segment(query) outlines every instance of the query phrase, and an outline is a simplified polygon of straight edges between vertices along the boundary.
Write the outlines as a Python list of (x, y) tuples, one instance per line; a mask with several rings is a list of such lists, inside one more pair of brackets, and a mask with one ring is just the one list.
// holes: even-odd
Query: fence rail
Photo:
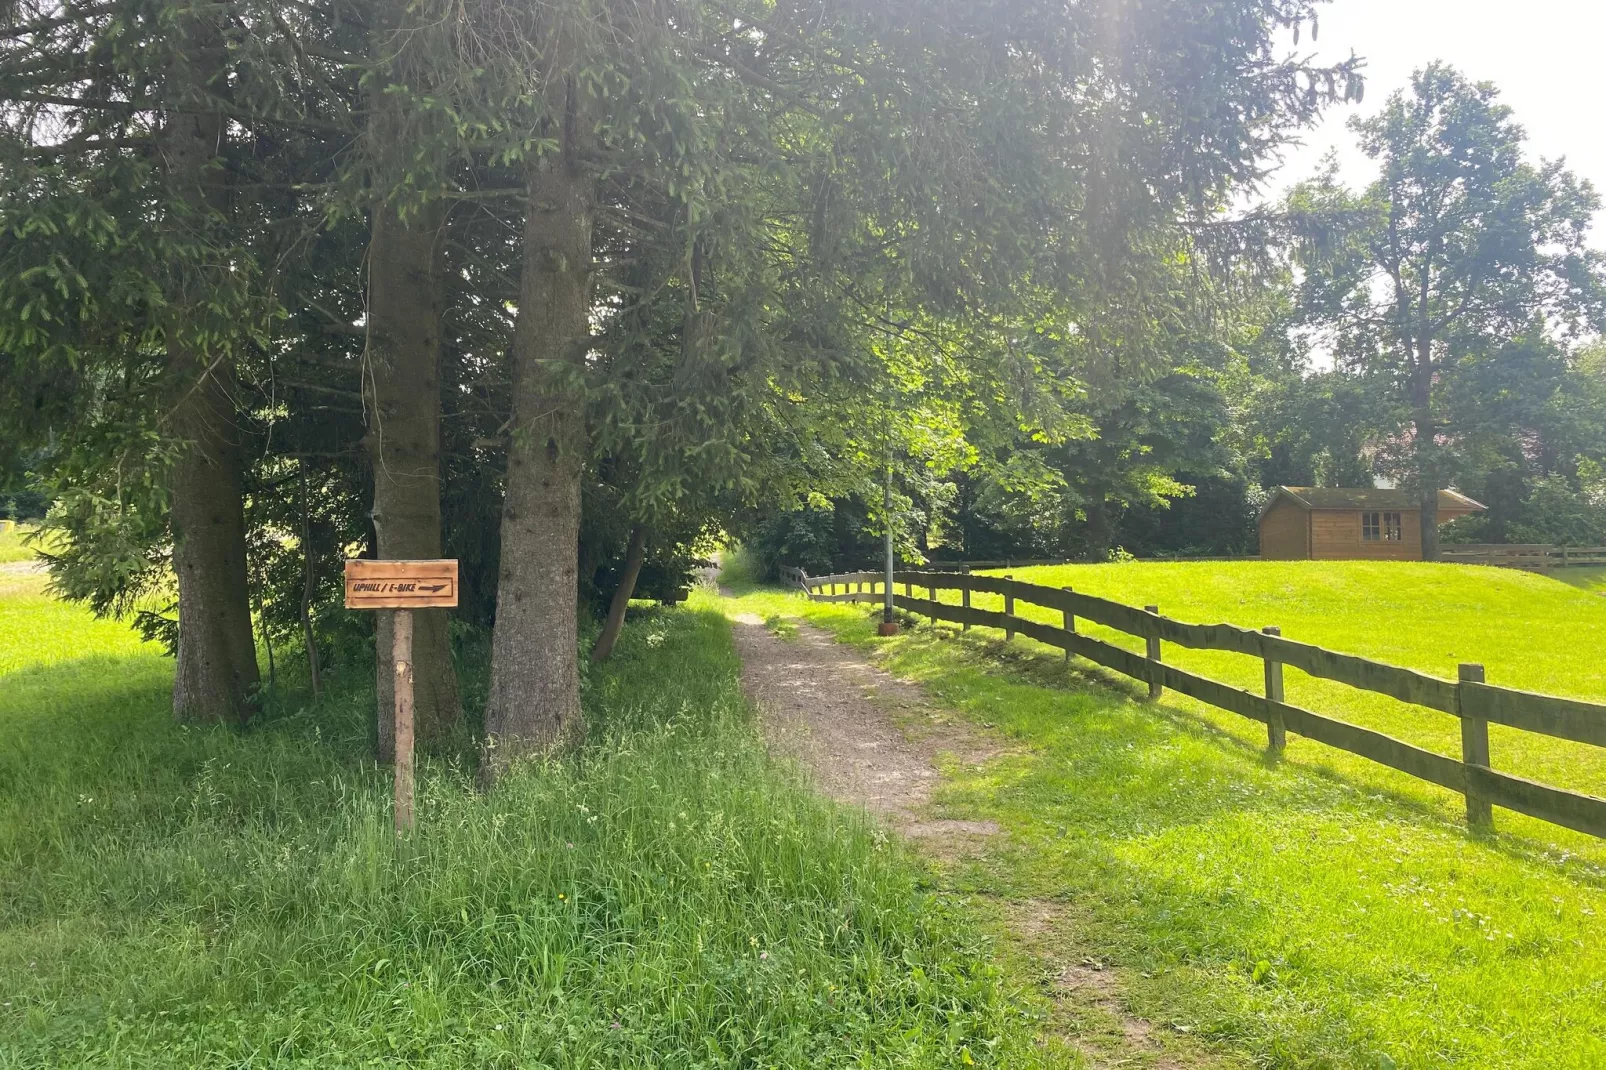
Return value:
[[(1166, 688), (1267, 725), (1269, 747), (1279, 752), (1289, 731), (1360, 756), (1464, 795), (1470, 823), (1489, 824), (1493, 804), (1583, 833), (1606, 838), (1606, 799), (1550, 786), (1491, 769), (1487, 725), (1493, 723), (1596, 746), (1606, 746), (1606, 705), (1486, 684), (1481, 664), (1463, 664), (1455, 681), (1284, 638), (1274, 628), (1257, 631), (1226, 624), (1200, 625), (1165, 618), (1152, 606), (1140, 609), (1096, 596), (999, 577), (925, 570), (894, 573), (894, 606), (905, 611), (970, 627), (990, 627), (1032, 638), (1149, 684), (1152, 698)], [(1457, 760), (1376, 731), (1325, 716), (1284, 702), (1282, 668), (1287, 664), (1315, 676), (1450, 714), (1462, 722), (1462, 756)], [(1233, 652), (1261, 658), (1265, 667), (1265, 695), (1260, 695), (1165, 664), (1161, 654), (1161, 641), (1191, 648)], [(883, 602), (884, 574), (860, 571), (812, 578), (795, 569), (797, 583), (815, 602)], [(1144, 639), (1148, 651), (1143, 655), (1075, 631), (1080, 618)], [(1063, 627), (1014, 615), (1017, 601), (1061, 612)], [(1003, 612), (971, 606), (973, 592), (1003, 595)], [(940, 591), (959, 592), (959, 606), (939, 601)]]
[(808, 593), (807, 574), (802, 569), (790, 566), (781, 565), (776, 567), (779, 577), (790, 586), (800, 587)]
[(1596, 565), (1606, 565), (1606, 547), (1573, 547), (1542, 544), (1452, 544), (1441, 546), (1441, 559), (1448, 562), (1491, 565), (1535, 571), (1548, 571), (1555, 568)]

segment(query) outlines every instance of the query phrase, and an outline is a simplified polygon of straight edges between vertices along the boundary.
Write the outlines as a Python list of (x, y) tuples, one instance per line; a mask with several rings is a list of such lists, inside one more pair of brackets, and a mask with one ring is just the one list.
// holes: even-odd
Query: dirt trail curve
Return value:
[[(860, 805), (940, 860), (956, 860), (981, 854), (1001, 831), (994, 822), (934, 819), (929, 812), (933, 794), (941, 779), (939, 760), (943, 755), (962, 764), (982, 763), (1002, 752), (1000, 746), (938, 705), (918, 686), (899, 681), (805, 622), (797, 621), (795, 634), (780, 639), (754, 614), (734, 617), (735, 646), (743, 662), (743, 688), (763, 713), (765, 734), (772, 748), (803, 763), (820, 789), (841, 802)], [(1180, 1070), (1224, 1065), (1196, 1045), (1162, 1040), (1153, 1024), (1126, 1010), (1114, 972), (1080, 954), (1062, 903), (1028, 900), (1001, 904), (1010, 931), (1037, 968), (1054, 1009), (1048, 1028), (1079, 1054), (1076, 1065)]]

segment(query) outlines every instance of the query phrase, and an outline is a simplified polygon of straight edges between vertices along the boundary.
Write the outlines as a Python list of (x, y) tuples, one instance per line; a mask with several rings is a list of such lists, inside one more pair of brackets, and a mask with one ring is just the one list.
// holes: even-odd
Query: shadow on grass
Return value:
[[(1573, 879), (1606, 888), (1606, 870), (1557, 846), (1553, 842), (1508, 831), (1495, 832), (1446, 816), (1443, 800), (1458, 809), (1461, 797), (1428, 785), (1363, 782), (1315, 757), (1292, 758), (1251, 742), (1195, 710), (1147, 699), (1147, 686), (1077, 658), (1067, 663), (1062, 657), (983, 633), (967, 633), (947, 624), (909, 617), (904, 623), (906, 636), (936, 643), (958, 643), (976, 668), (1066, 696), (1102, 696), (1108, 703), (1130, 705), (1147, 718), (1228, 751), (1270, 773), (1282, 769), (1319, 780), (1358, 799), (1383, 802), (1426, 825), (1512, 859), (1558, 868)], [(1244, 720), (1251, 732), (1263, 730), (1259, 722)], [(1393, 780), (1396, 775), (1380, 766), (1379, 772)], [(1442, 796), (1442, 802), (1424, 795)]]

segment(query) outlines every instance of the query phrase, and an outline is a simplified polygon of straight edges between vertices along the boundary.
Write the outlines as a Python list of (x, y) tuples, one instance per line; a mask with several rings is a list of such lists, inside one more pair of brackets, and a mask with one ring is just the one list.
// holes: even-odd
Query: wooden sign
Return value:
[(454, 560), (391, 560), (355, 559), (345, 561), (345, 604), (348, 609), (368, 610), (455, 607), (458, 603), (458, 562)]
[(408, 831), (414, 826), (414, 680), (412, 658), (413, 623), (411, 609), (457, 606), (458, 602), (458, 562), (454, 560), (393, 560), (353, 559), (345, 561), (346, 608), (364, 610), (392, 609), (392, 659), (395, 676), (394, 697), (394, 820), (397, 833)]

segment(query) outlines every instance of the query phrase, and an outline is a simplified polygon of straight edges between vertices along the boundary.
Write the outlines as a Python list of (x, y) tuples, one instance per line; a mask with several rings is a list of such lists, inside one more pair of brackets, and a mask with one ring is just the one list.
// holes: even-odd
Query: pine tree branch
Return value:
[(0, 29), (0, 40), (11, 40), (43, 33), (79, 22), (85, 21), (109, 14), (116, 10), (116, 4), (107, 3), (74, 10), (70, 9), (60, 15), (10, 27)]

